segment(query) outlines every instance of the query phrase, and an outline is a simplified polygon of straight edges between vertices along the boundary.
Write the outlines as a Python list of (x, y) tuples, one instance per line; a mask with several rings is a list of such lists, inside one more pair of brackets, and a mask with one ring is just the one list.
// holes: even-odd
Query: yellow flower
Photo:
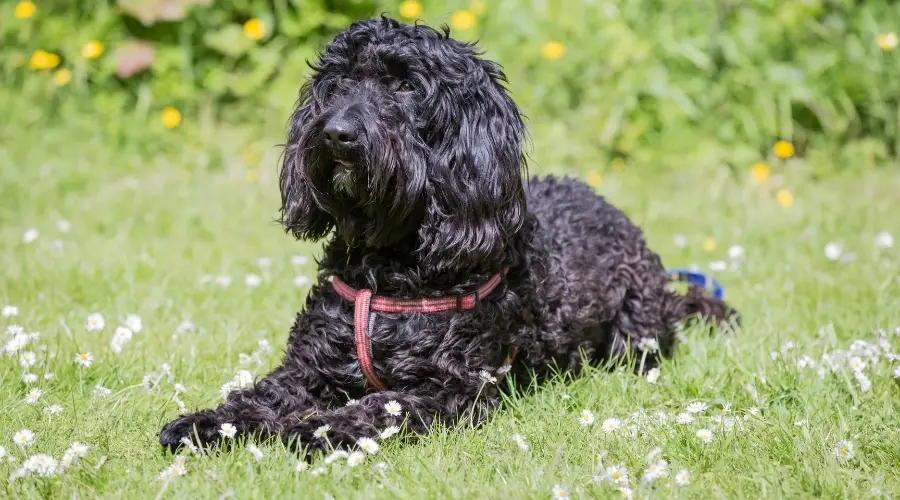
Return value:
[(171, 129), (177, 127), (180, 123), (182, 118), (181, 114), (179, 110), (171, 106), (167, 106), (162, 110), (160, 118), (162, 123), (164, 127)]
[(702, 242), (702, 249), (707, 252), (713, 252), (717, 249), (717, 244), (715, 239), (711, 237), (706, 237)]
[(763, 162), (758, 162), (753, 164), (751, 168), (751, 174), (752, 178), (756, 184), (761, 184), (766, 181), (769, 177), (771, 173), (771, 168), (767, 163)]
[(776, 199), (779, 205), (785, 208), (791, 207), (794, 203), (794, 197), (792, 193), (787, 189), (781, 188), (776, 193)]
[(484, 13), (486, 9), (486, 3), (481, 0), (473, 0), (470, 4), (470, 9), (475, 15), (480, 15)]
[(883, 33), (877, 36), (877, 43), (880, 48), (885, 51), (891, 51), (895, 50), (900, 42), (896, 33), (892, 32)]
[(66, 85), (70, 82), (72, 77), (71, 72), (67, 69), (60, 69), (55, 71), (53, 75), (53, 79), (56, 86), (61, 87)]
[(399, 12), (401, 16), (406, 19), (411, 20), (418, 18), (421, 16), (423, 10), (420, 2), (413, 0), (407, 0), (402, 2), (399, 6)]
[(450, 24), (453, 29), (463, 31), (471, 29), (476, 24), (476, 15), (471, 11), (463, 9), (453, 13), (451, 17)]
[(34, 16), (37, 10), (36, 6), (33, 2), (29, 1), (20, 1), (16, 6), (14, 10), (14, 14), (15, 18), (20, 19), (28, 19)]
[(92, 40), (84, 45), (81, 52), (82, 57), (91, 60), (96, 59), (102, 55), (104, 51), (104, 47), (102, 43), (96, 40)]
[(794, 146), (789, 142), (783, 140), (779, 140), (773, 147), (773, 150), (776, 156), (782, 159), (786, 159), (792, 157), (794, 154)]
[(34, 70), (39, 70), (52, 69), (59, 65), (60, 59), (57, 54), (51, 53), (38, 49), (32, 55), (30, 59), (30, 67)]
[(544, 44), (541, 51), (543, 57), (549, 60), (557, 60), (564, 56), (566, 51), (565, 46), (561, 43), (557, 41), (551, 41)]
[(261, 40), (266, 34), (266, 28), (263, 22), (255, 17), (245, 22), (243, 26), (243, 29), (245, 36), (252, 40)]
[(259, 172), (256, 170), (248, 170), (245, 175), (247, 182), (254, 183), (258, 181), (259, 177)]
[(588, 175), (587, 180), (587, 184), (593, 188), (597, 188), (601, 185), (603, 180), (602, 175), (598, 172), (593, 172)]

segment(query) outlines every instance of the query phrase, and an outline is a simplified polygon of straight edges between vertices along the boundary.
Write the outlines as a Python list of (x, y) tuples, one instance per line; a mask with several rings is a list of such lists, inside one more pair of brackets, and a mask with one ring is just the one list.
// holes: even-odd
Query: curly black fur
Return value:
[[(276, 436), (310, 451), (328, 446), (348, 446), (391, 425), (404, 425), (410, 431), (423, 434), (435, 420), (452, 425), (462, 417), (481, 423), (499, 400), (499, 387), (483, 380), (482, 369), (494, 374), (514, 345), (519, 348), (511, 371), (519, 383), (555, 370), (575, 370), (584, 363), (620, 358), (637, 351), (642, 341), (656, 339), (660, 351), (648, 353), (642, 365), (646, 369), (671, 352), (677, 323), (698, 316), (720, 322), (733, 314), (726, 304), (694, 290), (684, 297), (667, 290), (667, 276), (658, 256), (647, 248), (641, 232), (624, 214), (576, 180), (547, 178), (525, 185), (524, 128), (520, 113), (504, 88), (505, 78), (498, 64), (482, 59), (473, 45), (450, 39), (449, 32), (382, 19), (356, 22), (328, 44), (301, 91), (298, 106), (291, 119), (281, 173), (282, 223), (296, 238), (319, 239), (331, 234), (320, 263), (319, 276), (292, 328), (282, 366), (246, 390), (232, 392), (220, 407), (182, 416), (164, 427), (159, 438), (164, 447), (177, 448), (186, 436), (205, 444), (217, 441), (220, 424), (233, 423), (241, 435)], [(471, 293), (494, 273), (509, 268), (505, 282), (472, 311), (431, 314), (376, 314), (370, 333), (374, 367), (389, 391), (369, 393), (357, 362), (353, 331), (353, 305), (336, 294), (327, 278), (339, 274), (349, 285), (392, 297), (437, 297)], [(403, 407), (401, 417), (389, 415), (383, 406), (394, 399)], [(314, 437), (315, 429), (329, 425), (327, 440)]]

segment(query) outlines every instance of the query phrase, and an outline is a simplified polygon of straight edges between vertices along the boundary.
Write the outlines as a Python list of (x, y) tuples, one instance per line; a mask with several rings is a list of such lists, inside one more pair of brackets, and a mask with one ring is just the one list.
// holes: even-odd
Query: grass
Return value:
[[(875, 235), (884, 229), (900, 237), (900, 179), (893, 170), (872, 171), (812, 182), (814, 166), (799, 160), (773, 164), (774, 174), (764, 187), (753, 185), (747, 172), (703, 168), (665, 175), (639, 168), (607, 173), (598, 189), (638, 221), (668, 267), (725, 260), (729, 245), (742, 245), (747, 254), (739, 270), (719, 273), (729, 299), (743, 312), (744, 329), (732, 337), (711, 337), (691, 331), (673, 359), (663, 363), (658, 384), (615, 370), (593, 370), (513, 396), (482, 429), (439, 429), (421, 442), (386, 441), (379, 455), (352, 469), (339, 462), (318, 476), (293, 471), (297, 460), (278, 444), (259, 444), (265, 456), (258, 463), (243, 446), (187, 461), (187, 474), (167, 481), (158, 477), (174, 460), (157, 445), (159, 427), (179, 413), (173, 398), (175, 382), (188, 388), (180, 397), (190, 409), (218, 403), (220, 386), (242, 368), (260, 376), (277, 363), (292, 318), (303, 302), (306, 289), (293, 284), (294, 276), (314, 277), (314, 261), (295, 266), (292, 256), (316, 256), (319, 246), (294, 242), (272, 222), (277, 209), (276, 148), (243, 149), (249, 140), (228, 128), (206, 131), (214, 139), (201, 148), (175, 131), (162, 143), (107, 139), (65, 120), (40, 132), (5, 127), (0, 152), (0, 303), (18, 306), (19, 316), (0, 319), (0, 329), (15, 323), (42, 336), (26, 348), (37, 353), (37, 384), (25, 385), (17, 358), (0, 356), (0, 443), (17, 462), (0, 461), (0, 498), (110, 498), (548, 498), (555, 484), (565, 485), (572, 497), (618, 497), (612, 485), (594, 483), (600, 451), (608, 452), (603, 465), (621, 464), (628, 469), (637, 496), (684, 498), (865, 498), (900, 494), (900, 425), (896, 363), (882, 356), (865, 367), (872, 389), (864, 393), (845, 362), (835, 374), (815, 375), (823, 354), (848, 349), (855, 339), (877, 342), (873, 329), (886, 328), (895, 353), (900, 350), (900, 306), (898, 249), (876, 249)], [(73, 440), (90, 445), (87, 457), (61, 476), (4, 481), (30, 454), (47, 453), (58, 459)], [(607, 436), (600, 426), (612, 416), (630, 424), (631, 413), (663, 411), (671, 418), (695, 400), (710, 405), (692, 425), (641, 425), (637, 439), (623, 429)], [(144, 327), (118, 355), (110, 351), (110, 338), (128, 313), (141, 316)], [(657, 446), (669, 464), (671, 474), (651, 487), (640, 483), (646, 455)], [(702, 444), (695, 431), (711, 426), (727, 402), (742, 424), (731, 434), (715, 429), (713, 442)], [(553, 147), (536, 134), (534, 174), (553, 171)], [(776, 204), (772, 190), (779, 185), (791, 186), (797, 201), (788, 209)], [(242, 366), (239, 354), (254, 352), (265, 338), (276, 351)], [(857, 258), (831, 262), (822, 250), (832, 240)], [(160, 374), (163, 363), (174, 373), (147, 392), (141, 382), (147, 373)], [(35, 432), (35, 442), (24, 451), (13, 443), (13, 433), (24, 427)], [(833, 451), (842, 439), (853, 442), (856, 457), (844, 462)], [(101, 332), (86, 332), (87, 315), (102, 312), (107, 324)], [(95, 356), (89, 369), (73, 364), (73, 355), (86, 350)], [(576, 422), (583, 408), (593, 410), (597, 422), (584, 429)], [(598, 165), (567, 165), (568, 172), (586, 178)], [(671, 477), (682, 468), (690, 472), (690, 485), (678, 488)], [(45, 391), (36, 406), (23, 401), (31, 386)], [(229, 287), (200, 281), (206, 275), (231, 276)], [(243, 282), (247, 272), (262, 276), (262, 286), (249, 289)], [(804, 354), (817, 361), (816, 368), (799, 369), (796, 362)], [(196, 331), (172, 335), (184, 320), (196, 324)], [(774, 360), (769, 356), (789, 341), (797, 346)], [(531, 448), (522, 452), (510, 437), (518, 432)], [(29, 227), (41, 231), (35, 242), (22, 242)], [(706, 253), (700, 241), (713, 237), (718, 248)], [(672, 244), (675, 233), (688, 237), (685, 249)], [(113, 391), (106, 398), (93, 394), (98, 383)], [(63, 406), (55, 417), (43, 410), (49, 403)], [(72, 223), (66, 234), (55, 227), (61, 218)], [(751, 406), (762, 410), (756, 417), (743, 418)], [(371, 470), (376, 461), (389, 465), (385, 472)], [(277, 144), (279, 137), (270, 134), (260, 144)], [(259, 257), (269, 258), (270, 267), (260, 268)]]

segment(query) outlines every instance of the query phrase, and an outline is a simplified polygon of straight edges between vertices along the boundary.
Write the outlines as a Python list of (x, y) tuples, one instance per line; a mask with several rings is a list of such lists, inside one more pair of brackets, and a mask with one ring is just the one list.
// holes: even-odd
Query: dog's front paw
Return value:
[(183, 416), (165, 425), (161, 431), (159, 439), (162, 446), (174, 451), (184, 446), (186, 439), (195, 444), (204, 445), (212, 443), (218, 439), (219, 424), (213, 412), (209, 410)]

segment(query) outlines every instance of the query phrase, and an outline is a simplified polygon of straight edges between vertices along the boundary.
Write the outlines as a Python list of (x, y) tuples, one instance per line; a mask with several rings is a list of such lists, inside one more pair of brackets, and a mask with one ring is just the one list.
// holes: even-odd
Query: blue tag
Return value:
[(724, 297), (724, 289), (716, 279), (709, 277), (702, 273), (684, 269), (674, 269), (667, 272), (671, 281), (685, 282), (691, 285), (695, 285), (711, 291), (714, 298), (721, 299)]

